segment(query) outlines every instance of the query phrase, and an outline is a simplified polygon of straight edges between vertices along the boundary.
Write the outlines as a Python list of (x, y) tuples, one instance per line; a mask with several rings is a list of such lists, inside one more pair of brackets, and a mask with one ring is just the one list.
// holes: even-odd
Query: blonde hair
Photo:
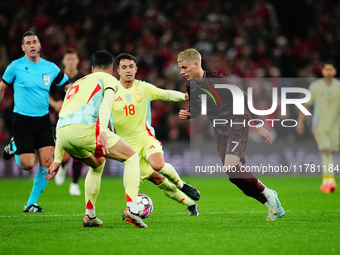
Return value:
[(177, 58), (177, 62), (189, 61), (192, 62), (198, 62), (200, 66), (201, 64), (201, 59), (202, 59), (201, 55), (196, 49), (190, 48), (179, 53)]

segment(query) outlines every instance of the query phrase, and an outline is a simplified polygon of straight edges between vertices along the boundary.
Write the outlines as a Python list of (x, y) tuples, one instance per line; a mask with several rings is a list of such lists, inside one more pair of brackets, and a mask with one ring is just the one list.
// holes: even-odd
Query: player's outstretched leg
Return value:
[(171, 164), (167, 163), (165, 163), (163, 167), (159, 172), (167, 178), (176, 185), (176, 187), (192, 199), (197, 201), (198, 200), (200, 199), (200, 192), (194, 187), (182, 181), (180, 177), (173, 166)]
[(189, 211), (189, 216), (198, 216), (199, 214), (198, 207), (196, 203), (190, 198), (186, 195), (173, 184), (168, 181), (168, 179), (163, 177), (164, 178), (163, 182), (158, 185), (157, 185), (162, 191), (165, 195), (174, 200), (182, 204), (186, 205)]
[(105, 164), (105, 159), (102, 164), (96, 168), (94, 169), (90, 167), (89, 166), (89, 170), (85, 179), (85, 196), (86, 208), (85, 217), (83, 221), (83, 227), (101, 227), (104, 223), (96, 217), (95, 206), (96, 200), (100, 191), (101, 177)]
[(187, 195), (192, 199), (197, 201), (198, 200), (200, 199), (200, 193), (196, 188), (192, 186), (187, 183), (184, 182), (182, 188), (180, 188), (181, 191)]

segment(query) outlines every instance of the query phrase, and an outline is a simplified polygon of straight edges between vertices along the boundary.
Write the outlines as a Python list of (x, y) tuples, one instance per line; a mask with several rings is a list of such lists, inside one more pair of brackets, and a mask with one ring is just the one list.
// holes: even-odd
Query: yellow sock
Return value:
[(123, 182), (125, 189), (127, 202), (137, 202), (137, 198), (139, 189), (140, 179), (139, 158), (138, 154), (136, 152), (135, 154), (125, 161), (123, 162), (125, 166), (124, 169)]
[(176, 185), (176, 187), (180, 189), (181, 188), (183, 187), (183, 182), (174, 168), (171, 164), (167, 163), (165, 163), (163, 167), (159, 172), (160, 173), (163, 175)]
[(176, 187), (176, 186), (168, 181), (169, 180), (165, 178), (165, 179), (161, 184), (157, 185), (162, 191), (166, 196), (175, 200), (180, 203), (185, 204), (183, 205), (189, 206), (194, 204), (193, 200), (190, 198)]
[(104, 163), (95, 169), (94, 169), (90, 167), (85, 180), (85, 194), (86, 212), (90, 217), (94, 217), (95, 215), (95, 204), (100, 190), (101, 178), (102, 173), (105, 165), (105, 160)]
[(324, 180), (328, 179), (326, 180), (330, 181), (334, 179), (334, 171), (331, 170), (334, 169), (333, 154), (334, 153), (328, 154), (322, 153), (322, 166), (323, 180)]

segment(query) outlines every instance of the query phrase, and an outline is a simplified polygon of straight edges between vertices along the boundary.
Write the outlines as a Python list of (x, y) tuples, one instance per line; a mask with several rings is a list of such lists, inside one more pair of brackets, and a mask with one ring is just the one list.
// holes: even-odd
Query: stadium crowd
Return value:
[[(234, 0), (226, 1), (218, 0), (180, 1), (142, 0), (138, 1), (126, 0), (109, 1), (77, 0), (43, 1), (33, 0), (14, 0), (0, 2), (0, 76), (11, 61), (22, 56), (20, 41), (23, 31), (32, 30), (38, 34), (42, 44), (42, 57), (62, 67), (61, 61), (66, 50), (70, 48), (76, 49), (80, 58), (79, 70), (86, 75), (90, 72), (90, 56), (99, 49), (107, 49), (115, 56), (121, 52), (129, 52), (137, 57), (139, 66), (137, 78), (167, 89), (185, 90), (185, 81), (179, 74), (176, 58), (179, 51), (191, 47), (198, 49), (203, 55), (205, 69), (213, 69), (226, 74), (232, 78), (276, 78), (280, 77), (307, 78), (320, 77), (321, 61), (325, 59), (333, 59), (339, 66), (340, 56), (339, 44), (340, 36), (337, 32), (340, 22), (340, 3), (334, 0), (271, 1), (261, 0)], [(180, 121), (177, 115), (180, 108), (186, 107), (186, 103), (178, 104), (155, 101), (152, 106), (152, 122), (159, 140), (164, 141), (173, 141), (189, 138), (189, 122)], [(12, 90), (8, 89), (0, 106), (0, 143), (8, 142), (10, 135), (13, 100), (11, 96)], [(287, 130), (277, 126), (273, 131), (277, 138), (292, 141), (298, 137), (294, 128)], [(254, 87), (254, 93), (261, 105), (271, 104), (271, 97), (264, 86)], [(298, 113), (291, 111), (289, 116), (296, 119)], [(51, 109), (52, 117), (56, 120), (57, 114)]]

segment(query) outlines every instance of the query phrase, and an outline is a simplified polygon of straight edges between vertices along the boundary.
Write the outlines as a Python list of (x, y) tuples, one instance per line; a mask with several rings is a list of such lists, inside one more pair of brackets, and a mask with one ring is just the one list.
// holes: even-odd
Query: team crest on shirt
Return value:
[(43, 80), (45, 85), (48, 86), (50, 83), (51, 77), (47, 75), (43, 75)]
[(135, 97), (137, 101), (141, 101), (142, 97), (142, 92), (140, 90), (136, 90), (134, 94)]

